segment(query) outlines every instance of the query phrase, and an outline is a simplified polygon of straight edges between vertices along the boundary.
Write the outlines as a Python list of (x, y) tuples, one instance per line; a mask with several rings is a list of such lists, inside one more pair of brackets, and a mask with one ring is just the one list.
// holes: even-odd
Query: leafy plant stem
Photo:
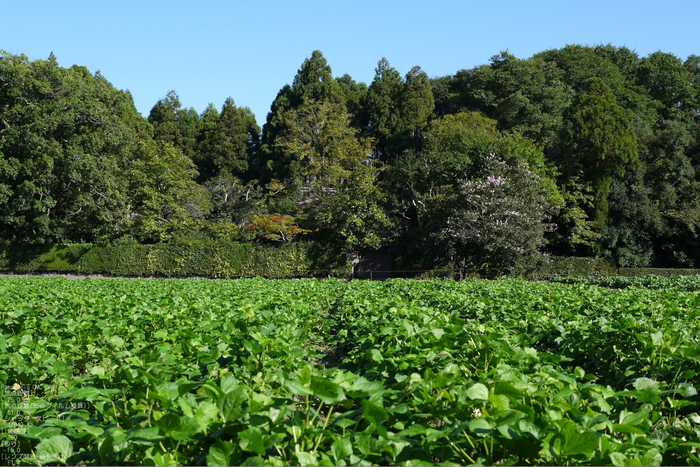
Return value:
[(115, 417), (115, 421), (118, 427), (121, 428), (120, 424), (119, 423), (118, 416), (116, 411), (116, 407), (113, 400), (112, 402), (110, 399), (110, 402), (113, 408), (113, 412)]
[[(322, 433), (319, 434), (316, 444), (312, 452), (314, 452), (315, 453), (323, 437), (323, 431), (325, 431), (327, 427), (329, 420), (333, 410), (333, 406), (331, 406), (327, 415), (322, 429)], [(323, 401), (322, 401), (320, 406), (319, 407), (319, 412), (322, 405), (323, 405)]]
[(475, 445), (474, 445), (469, 436), (465, 431), (464, 433), (467, 440), (474, 450), (476, 449)]
[(470, 456), (462, 449), (458, 446), (451, 440), (449, 440), (450, 445), (458, 451), (467, 459), (473, 464), (475, 463), (474, 459)]

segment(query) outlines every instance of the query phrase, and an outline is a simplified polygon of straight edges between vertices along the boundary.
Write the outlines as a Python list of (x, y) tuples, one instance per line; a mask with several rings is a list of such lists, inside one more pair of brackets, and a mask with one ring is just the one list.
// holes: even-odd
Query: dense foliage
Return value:
[(72, 282), (62, 278), (0, 278), (0, 373), (0, 443), (13, 448), (3, 463), (81, 465), (542, 465), (697, 465), (700, 429), (696, 389), (700, 383), (699, 295), (676, 287), (611, 289), (596, 286), (537, 283), (509, 280), (346, 282), (331, 280), (274, 281), (255, 279), (233, 281), (93, 279)]
[[(219, 109), (212, 103), (201, 112), (183, 108), (174, 89), (154, 105), (146, 119), (136, 112), (130, 93), (116, 89), (99, 73), (91, 74), (83, 67), (62, 68), (55, 57), (34, 61), (2, 51), (0, 63), (0, 240), (21, 240), (29, 244), (105, 242), (126, 238), (142, 243), (170, 242), (193, 232), (237, 242), (281, 243), (315, 239), (337, 254), (394, 245), (398, 267), (409, 269), (532, 262), (543, 255), (612, 257), (622, 267), (695, 267), (700, 265), (698, 242), (700, 219), (700, 59), (694, 55), (683, 59), (660, 51), (643, 58), (625, 47), (572, 45), (519, 59), (503, 51), (484, 65), (433, 79), (417, 65), (403, 75), (384, 58), (378, 61), (372, 83), (357, 83), (347, 74), (337, 78), (320, 50), (312, 52), (288, 84), (281, 88), (261, 129), (249, 108), (239, 107), (230, 96)], [(477, 213), (483, 190), (500, 192)], [(495, 173), (500, 165), (488, 164), (490, 154), (507, 165), (508, 176)]]

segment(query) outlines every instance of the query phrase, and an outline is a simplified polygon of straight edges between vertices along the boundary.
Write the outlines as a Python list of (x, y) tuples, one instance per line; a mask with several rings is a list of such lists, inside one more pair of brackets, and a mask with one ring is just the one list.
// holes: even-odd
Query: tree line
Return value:
[(291, 83), (279, 90), (261, 129), (251, 111), (228, 98), (219, 109), (211, 103), (203, 112), (183, 108), (174, 90), (155, 104), (146, 119), (136, 111), (130, 92), (116, 89), (101, 75), (78, 65), (63, 69), (54, 56), (37, 61), (4, 52), (0, 54), (0, 240), (39, 243), (113, 242), (125, 238), (155, 244), (193, 235), (238, 242), (287, 242), (311, 239), (334, 251), (351, 251), (393, 244), (399, 266), (421, 268), (451, 265), (499, 267), (538, 260), (549, 254), (569, 256), (611, 256), (622, 266), (697, 267), (700, 263), (700, 172), (700, 56), (683, 59), (660, 51), (643, 58), (626, 47), (573, 45), (520, 59), (502, 51), (487, 64), (432, 79), (417, 65), (403, 75), (382, 57), (369, 86), (346, 75), (336, 78), (322, 53), (316, 50), (302, 64)]

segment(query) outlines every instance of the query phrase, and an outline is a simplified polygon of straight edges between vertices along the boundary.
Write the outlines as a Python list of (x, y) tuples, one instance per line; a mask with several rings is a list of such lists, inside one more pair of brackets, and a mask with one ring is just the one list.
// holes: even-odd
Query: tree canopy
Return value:
[(643, 58), (629, 48), (610, 45), (570, 45), (522, 59), (502, 50), (486, 64), (431, 78), (419, 65), (400, 72), (383, 57), (377, 63), (372, 83), (356, 82), (348, 73), (336, 77), (322, 51), (313, 51), (274, 99), (261, 130), (251, 109), (237, 106), (232, 96), (199, 112), (182, 107), (178, 93), (171, 89), (154, 105), (146, 119), (135, 110), (131, 93), (114, 88), (100, 72), (92, 73), (82, 66), (61, 67), (55, 56), (35, 61), (3, 51), (0, 56), (0, 240), (39, 243), (109, 242), (125, 237), (142, 242), (172, 241), (187, 235), (203, 235), (231, 241), (282, 242), (312, 239), (332, 250), (353, 251), (390, 245), (405, 269), (455, 265), (510, 265), (539, 259), (548, 254), (610, 256), (623, 266), (700, 266), (700, 58), (695, 54), (684, 59), (660, 50)]

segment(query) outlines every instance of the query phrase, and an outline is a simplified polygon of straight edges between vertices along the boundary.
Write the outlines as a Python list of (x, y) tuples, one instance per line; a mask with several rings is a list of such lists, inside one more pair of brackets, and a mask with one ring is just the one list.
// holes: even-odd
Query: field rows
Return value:
[(635, 287), (615, 289), (585, 284), (531, 283), (515, 280), (345, 282), (336, 280), (83, 280), (36, 278), (0, 278), (0, 387), (0, 445), (7, 464), (126, 465), (280, 465), (573, 464), (622, 465), (699, 464), (700, 428), (696, 389), (700, 383), (700, 295), (692, 289)]

